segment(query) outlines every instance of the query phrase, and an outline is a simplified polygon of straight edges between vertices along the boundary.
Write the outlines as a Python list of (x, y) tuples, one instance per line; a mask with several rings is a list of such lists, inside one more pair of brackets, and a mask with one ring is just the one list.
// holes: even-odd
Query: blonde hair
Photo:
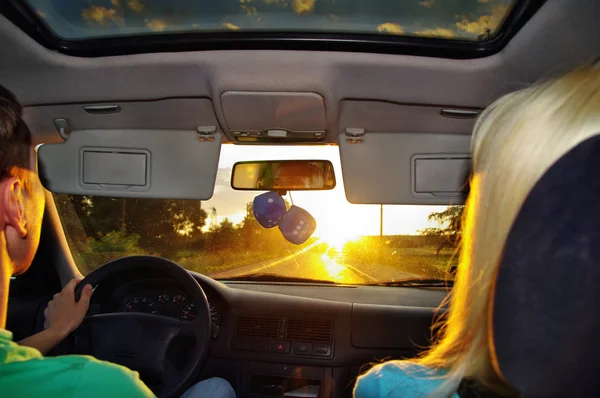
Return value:
[[(420, 357), (409, 362), (448, 371), (446, 380), (435, 393), (436, 398), (454, 394), (463, 378), (473, 379), (495, 392), (508, 396), (517, 394), (502, 380), (494, 360), (491, 324), (494, 285), (504, 245), (513, 222), (525, 199), (535, 184), (550, 166), (568, 151), (588, 138), (600, 134), (600, 69), (591, 67), (574, 71), (564, 76), (502, 97), (483, 112), (475, 127), (473, 141), (473, 174), (470, 194), (465, 210), (463, 241), (454, 288), (448, 298), (449, 308), (446, 319), (443, 323), (437, 343)], [(401, 367), (408, 363), (398, 362)]]

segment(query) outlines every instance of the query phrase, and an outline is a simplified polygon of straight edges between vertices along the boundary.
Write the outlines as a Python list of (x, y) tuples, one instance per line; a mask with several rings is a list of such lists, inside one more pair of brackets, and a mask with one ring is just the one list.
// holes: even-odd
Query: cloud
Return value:
[(127, 4), (130, 9), (135, 12), (140, 12), (144, 10), (145, 8), (144, 4), (139, 0), (129, 0)]
[(111, 0), (111, 4), (113, 4), (113, 6), (118, 7), (116, 8), (120, 7), (120, 0)]
[(240, 27), (234, 24), (227, 22), (222, 24), (223, 27), (230, 30), (236, 31), (240, 29)]
[(487, 30), (494, 32), (502, 22), (508, 10), (508, 5), (497, 5), (492, 8), (492, 13), (489, 15), (483, 15), (474, 20), (470, 20), (467, 16), (460, 16), (460, 21), (456, 22), (456, 26), (459, 30), (476, 35), (486, 34)]
[(316, 1), (317, 0), (292, 0), (292, 8), (295, 13), (300, 15), (305, 14), (311, 13), (313, 12)]
[[(206, 210), (210, 214), (213, 207), (217, 209), (218, 217), (229, 217), (232, 222), (237, 222), (239, 217), (235, 215), (245, 214), (246, 204), (252, 202), (255, 197), (261, 192), (245, 191), (233, 191), (230, 182), (232, 168), (218, 168), (213, 197), (209, 200), (202, 203), (202, 208)], [(223, 220), (219, 218), (219, 223)]]
[(257, 11), (256, 7), (252, 5), (253, 1), (254, 0), (239, 0), (240, 6), (247, 16), (255, 16), (257, 15)]
[(92, 6), (83, 10), (81, 15), (83, 20), (88, 23), (93, 23), (101, 25), (107, 25), (111, 23), (114, 23), (121, 26), (124, 22), (123, 18), (119, 16), (116, 9), (94, 6)]
[(164, 20), (160, 19), (152, 19), (150, 20), (146, 20), (146, 26), (152, 30), (157, 32), (161, 32), (165, 30), (167, 26), (167, 24)]
[(402, 26), (398, 24), (387, 22), (389, 23), (385, 23), (381, 24), (377, 27), (377, 31), (382, 33), (399, 34), (403, 34), (404, 30)]
[(450, 38), (455, 37), (455, 33), (453, 30), (444, 28), (438, 28), (440, 27), (433, 29), (427, 29), (419, 31), (414, 32), (414, 34), (421, 36), (432, 37), (437, 37)]
[(435, 0), (424, 0), (418, 3), (420, 4), (420, 5), (425, 7), (430, 8), (435, 4)]

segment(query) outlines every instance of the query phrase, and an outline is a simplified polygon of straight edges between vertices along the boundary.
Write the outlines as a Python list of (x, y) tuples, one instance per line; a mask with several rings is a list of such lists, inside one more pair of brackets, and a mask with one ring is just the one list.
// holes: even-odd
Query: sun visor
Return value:
[(368, 131), (383, 132), (402, 132), (436, 134), (467, 134), (473, 131), (476, 119), (481, 111), (481, 108), (470, 108), (447, 106), (447, 107), (416, 104), (400, 104), (383, 101), (349, 100), (345, 100), (341, 102), (340, 124), (342, 128), (341, 134), (345, 127), (361, 127)]
[(211, 198), (214, 188), (222, 139), (222, 134), (217, 132), (209, 135), (187, 130), (83, 130), (71, 133), (64, 143), (43, 145), (38, 148), (39, 171), (41, 180), (46, 189), (56, 193), (104, 196), (149, 198), (193, 199), (206, 200)]
[(360, 204), (419, 204), (438, 205), (463, 204), (466, 196), (468, 171), (470, 164), (470, 136), (456, 134), (366, 133), (361, 129), (347, 129), (345, 134), (339, 136), (339, 142), (344, 184), (348, 202)]
[(91, 130), (194, 130), (199, 126), (218, 126), (212, 102), (209, 98), (171, 98), (169, 99), (138, 101), (122, 101), (98, 103), (58, 104), (28, 106), (24, 108), (24, 119), (32, 132), (37, 143), (52, 143), (59, 142), (72, 131)]

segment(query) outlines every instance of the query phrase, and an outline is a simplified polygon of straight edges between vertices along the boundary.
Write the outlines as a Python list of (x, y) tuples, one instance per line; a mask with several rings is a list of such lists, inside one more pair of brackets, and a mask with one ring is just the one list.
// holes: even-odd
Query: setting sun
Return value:
[(314, 235), (319, 238), (329, 246), (335, 249), (339, 250), (343, 249), (344, 245), (349, 242), (357, 240), (362, 236), (360, 229), (360, 225), (357, 226), (357, 222), (349, 217), (343, 217), (343, 215), (332, 214), (327, 217), (321, 217), (321, 220), (318, 219), (318, 225), (317, 230)]

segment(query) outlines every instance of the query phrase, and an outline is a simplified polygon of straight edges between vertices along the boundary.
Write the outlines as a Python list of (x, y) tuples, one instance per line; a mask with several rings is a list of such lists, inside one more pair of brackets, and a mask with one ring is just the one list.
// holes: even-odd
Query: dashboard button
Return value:
[(294, 354), (306, 355), (310, 355), (311, 353), (312, 348), (312, 344), (308, 343), (296, 342), (294, 344), (294, 348), (293, 350)]
[(253, 351), (268, 351), (268, 343), (267, 341), (252, 339), (239, 339), (234, 341), (234, 348), (238, 350)]
[(270, 350), (271, 352), (280, 353), (286, 354), (290, 352), (290, 343), (285, 341), (271, 341), (270, 346)]
[(315, 344), (313, 347), (313, 354), (314, 356), (318, 356), (329, 357), (331, 354), (331, 345), (327, 344)]

